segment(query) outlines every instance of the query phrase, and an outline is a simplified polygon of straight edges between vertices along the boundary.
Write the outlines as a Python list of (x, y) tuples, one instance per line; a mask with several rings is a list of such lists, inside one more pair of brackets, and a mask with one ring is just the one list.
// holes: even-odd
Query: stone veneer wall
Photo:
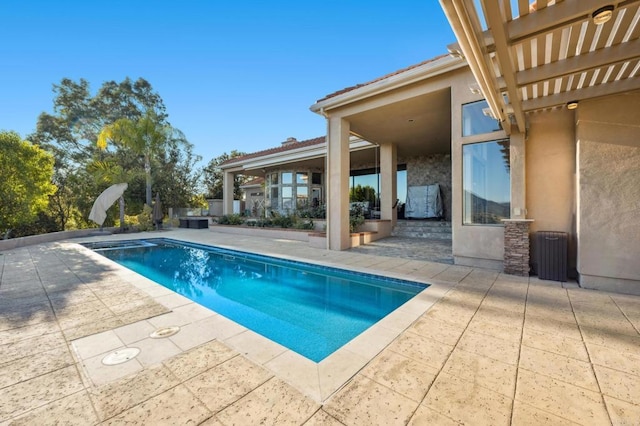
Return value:
[(505, 220), (504, 239), (504, 273), (519, 276), (529, 276), (529, 272), (530, 268), (529, 264), (530, 256), (529, 231), (530, 220)]
[(407, 166), (407, 186), (417, 186), (428, 185), (438, 183), (440, 186), (443, 203), (444, 216), (447, 221), (451, 221), (452, 191), (451, 154), (432, 154), (428, 155), (404, 159)]

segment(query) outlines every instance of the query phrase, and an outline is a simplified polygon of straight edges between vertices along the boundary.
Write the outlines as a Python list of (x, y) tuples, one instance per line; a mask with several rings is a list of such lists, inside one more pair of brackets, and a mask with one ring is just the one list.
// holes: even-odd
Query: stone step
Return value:
[(438, 221), (398, 221), (392, 232), (392, 236), (414, 238), (418, 238), (447, 240), (451, 240), (451, 226), (450, 222)]

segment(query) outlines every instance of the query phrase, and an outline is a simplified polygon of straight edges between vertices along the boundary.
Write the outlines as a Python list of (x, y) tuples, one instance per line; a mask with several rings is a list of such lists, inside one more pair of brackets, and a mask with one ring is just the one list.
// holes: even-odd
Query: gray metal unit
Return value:
[(537, 233), (536, 246), (538, 275), (540, 279), (567, 282), (568, 244), (568, 234), (563, 232), (543, 231)]

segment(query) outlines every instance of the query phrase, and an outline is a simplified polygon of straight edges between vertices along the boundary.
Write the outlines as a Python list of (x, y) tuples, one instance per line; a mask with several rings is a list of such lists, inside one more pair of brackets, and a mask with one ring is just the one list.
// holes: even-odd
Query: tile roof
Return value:
[(368, 82), (345, 88), (325, 96), (316, 102), (320, 102), (354, 90), (377, 82), (385, 79), (402, 73), (421, 66), (431, 62), (434, 62), (442, 58), (449, 56), (449, 54), (443, 54), (427, 60), (396, 71), (375, 79)]
[(295, 142), (285, 145), (256, 152), (247, 154), (242, 156), (233, 158), (226, 161), (220, 164), (221, 166), (227, 164), (234, 163), (245, 160), (249, 159), (277, 153), (284, 152), (295, 149), (305, 147), (312, 146), (318, 144), (324, 143), (326, 138), (323, 136), (315, 138), (297, 142)]

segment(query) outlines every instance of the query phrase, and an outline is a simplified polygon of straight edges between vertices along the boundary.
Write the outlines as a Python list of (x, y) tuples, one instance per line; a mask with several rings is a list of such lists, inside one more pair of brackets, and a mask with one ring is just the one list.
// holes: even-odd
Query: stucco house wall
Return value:
[(531, 236), (531, 257), (534, 272), (537, 271), (537, 253), (535, 233), (539, 231), (549, 231), (566, 232), (569, 237), (569, 251), (568, 256), (570, 275), (575, 277), (577, 255), (576, 212), (575, 191), (576, 171), (575, 112), (565, 109), (555, 109), (550, 111), (533, 113), (528, 116), (530, 126), (525, 144), (526, 154), (526, 201), (527, 217), (534, 219), (530, 226)]
[(640, 294), (640, 92), (581, 102), (577, 114), (577, 164), (578, 172), (577, 195), (578, 271), (580, 275), (580, 282), (583, 287), (601, 289), (627, 293)]
[(456, 264), (502, 270), (504, 254), (504, 227), (500, 225), (462, 225), (463, 207), (462, 181), (463, 169), (462, 148), (464, 144), (502, 139), (507, 135), (502, 131), (466, 137), (462, 137), (462, 105), (484, 99), (480, 93), (473, 93), (470, 88), (478, 86), (471, 72), (467, 68), (453, 73), (448, 74), (451, 85), (451, 110), (452, 187), (454, 191), (452, 201), (452, 250), (454, 258)]

